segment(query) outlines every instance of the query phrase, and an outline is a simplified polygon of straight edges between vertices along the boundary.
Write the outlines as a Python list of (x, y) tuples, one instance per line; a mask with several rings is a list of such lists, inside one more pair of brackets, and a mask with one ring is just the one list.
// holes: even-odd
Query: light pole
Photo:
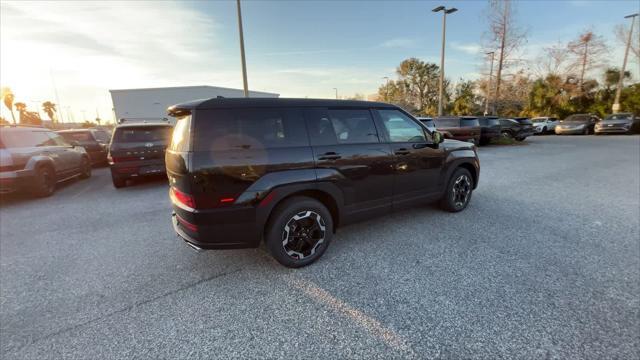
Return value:
[(337, 88), (333, 88), (335, 91), (335, 98), (338, 99), (338, 89)]
[(487, 95), (486, 99), (484, 115), (488, 115), (491, 92), (492, 79), (493, 65), (495, 54), (495, 52), (491, 51), (493, 52), (487, 52), (486, 55), (491, 55), (491, 61), (489, 77), (487, 89)]
[(625, 54), (622, 67), (620, 73), (618, 81), (616, 93), (614, 103), (612, 107), (613, 114), (620, 111), (620, 106), (619, 102), (623, 85), (623, 80), (629, 52), (630, 45), (633, 34), (633, 30), (635, 21), (635, 18), (640, 14), (636, 13), (631, 15), (625, 16), (625, 18), (632, 18), (631, 28), (630, 29), (626, 47)]
[(385, 79), (386, 79), (385, 92), (385, 101), (389, 101), (389, 77), (386, 76), (382, 78)]
[(240, 0), (237, 0), (237, 12), (239, 32), (239, 36), (241, 57), (243, 80), (244, 96), (248, 98), (249, 96), (248, 84), (247, 75), (244, 44), (243, 31)]
[(443, 11), (443, 22), (442, 37), (441, 60), (440, 68), (439, 89), (438, 112), (438, 116), (442, 116), (443, 98), (444, 67), (445, 48), (446, 30), (446, 16), (457, 11), (456, 7), (447, 9), (443, 6), (438, 6), (431, 11), (438, 12)]

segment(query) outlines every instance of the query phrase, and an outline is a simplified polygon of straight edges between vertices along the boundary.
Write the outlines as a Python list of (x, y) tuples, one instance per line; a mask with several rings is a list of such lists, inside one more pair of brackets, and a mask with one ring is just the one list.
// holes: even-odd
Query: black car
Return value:
[(617, 113), (606, 116), (602, 121), (596, 123), (594, 128), (595, 134), (620, 133), (627, 134), (640, 133), (640, 117), (636, 116), (632, 113)]
[(62, 137), (49, 129), (38, 127), (12, 126), (0, 126), (0, 194), (16, 192), (26, 192), (42, 197), (51, 195), (55, 190), (57, 183), (74, 177), (87, 178), (91, 177), (91, 165), (89, 157), (84, 148), (73, 142), (68, 142)]
[(438, 130), (446, 134), (446, 137), (475, 144), (479, 144), (481, 137), (481, 128), (477, 117), (467, 116), (449, 116), (445, 117), (438, 117), (432, 120)]
[(147, 176), (165, 174), (164, 153), (169, 143), (173, 127), (172, 124), (153, 122), (151, 123), (126, 123), (118, 125), (115, 129), (109, 148), (108, 158), (114, 187), (119, 188), (126, 186), (127, 180)]
[(56, 132), (69, 142), (77, 142), (80, 146), (84, 147), (88, 154), (93, 165), (103, 165), (107, 164), (108, 145), (109, 140), (105, 141), (106, 137), (103, 131), (91, 129), (72, 129), (68, 130), (61, 130)]
[(501, 135), (501, 129), (500, 122), (498, 117), (487, 116), (483, 116), (478, 118), (479, 123), (481, 130), (480, 145), (484, 145), (488, 144), (493, 140), (499, 138)]
[(528, 137), (534, 134), (533, 126), (531, 124), (523, 123), (517, 121), (513, 119), (499, 119), (500, 129), (500, 133), (502, 137), (514, 139), (518, 141), (523, 141)]
[(195, 249), (215, 249), (257, 247), (263, 239), (272, 255), (283, 265), (291, 267), (305, 266), (319, 258), (327, 248), (336, 228), (354, 221), (367, 219), (416, 202), (439, 200), (444, 209), (455, 212), (465, 209), (478, 182), (479, 162), (474, 144), (443, 139), (439, 132), (429, 130), (413, 117), (396, 106), (378, 102), (296, 99), (227, 99), (196, 100), (171, 107), (168, 114), (178, 118), (171, 144), (166, 153), (166, 163), (173, 209), (173, 226), (179, 236)]

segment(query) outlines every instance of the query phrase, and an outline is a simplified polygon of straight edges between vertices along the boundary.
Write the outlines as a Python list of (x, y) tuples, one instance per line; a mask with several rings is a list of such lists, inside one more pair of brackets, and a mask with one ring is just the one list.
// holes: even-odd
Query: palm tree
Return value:
[(47, 113), (48, 116), (52, 122), (56, 122), (54, 119), (54, 113), (56, 113), (56, 104), (50, 101), (46, 101), (42, 103), (43, 111)]
[(25, 118), (25, 113), (27, 105), (25, 103), (21, 102), (17, 102), (13, 104), (16, 110), (19, 114), (19, 119), (21, 124), (24, 122)]
[(5, 105), (10, 111), (13, 121), (14, 124), (16, 124), (15, 115), (14, 117), (13, 108), (14, 95), (12, 92), (10, 88), (6, 87), (7, 88), (2, 88), (0, 95)]

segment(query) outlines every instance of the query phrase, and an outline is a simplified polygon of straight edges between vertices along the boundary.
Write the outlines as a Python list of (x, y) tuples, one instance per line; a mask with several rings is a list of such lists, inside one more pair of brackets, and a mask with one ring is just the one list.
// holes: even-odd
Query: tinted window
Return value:
[(152, 127), (150, 126), (141, 126), (139, 127), (125, 127), (116, 129), (114, 136), (114, 142), (124, 143), (145, 142), (168, 141), (171, 133), (171, 127), (165, 126)]
[(532, 125), (532, 122), (528, 119), (518, 119), (517, 122), (524, 125)]
[(435, 122), (436, 127), (440, 128), (455, 127), (459, 127), (461, 121), (457, 118), (437, 118), (439, 119), (434, 119), (434, 124)]
[(590, 117), (589, 115), (572, 115), (563, 120), (566, 122), (585, 122), (589, 121)]
[(366, 143), (379, 142), (378, 135), (372, 118), (369, 110), (348, 109), (350, 110), (330, 110), (328, 111), (332, 127), (338, 143), (352, 144), (355, 143)]
[(501, 125), (504, 126), (511, 126), (519, 124), (513, 120), (505, 119), (501, 120), (499, 120)]
[(87, 131), (88, 132), (65, 132), (57, 133), (61, 136), (67, 141), (89, 142), (93, 142), (95, 140), (94, 139), (91, 133)]
[(433, 119), (420, 119), (420, 121), (428, 127), (434, 128), (435, 126)]
[(461, 127), (471, 127), (480, 126), (478, 119), (461, 119), (460, 122)]
[(172, 140), (169, 149), (177, 151), (189, 151), (189, 142), (191, 134), (190, 128), (191, 120), (191, 115), (187, 115), (177, 119), (177, 122), (173, 131), (172, 136)]
[(0, 130), (0, 138), (3, 145), (6, 148), (32, 147), (39, 146), (48, 146), (52, 142), (45, 131), (18, 130), (4, 131)]
[(300, 111), (294, 110), (271, 108), (255, 109), (231, 109), (199, 110), (196, 115), (193, 131), (195, 140), (193, 146), (196, 151), (207, 151), (211, 150), (291, 147), (308, 145), (308, 140), (303, 119)]
[(50, 139), (51, 140), (46, 143), (48, 146), (70, 146), (69, 143), (63, 137), (56, 133), (52, 132), (47, 132), (46, 134)]
[(497, 119), (489, 119), (485, 118), (483, 119), (479, 119), (479, 122), (481, 126), (492, 126), (499, 125), (499, 120)]
[(109, 132), (100, 130), (97, 130), (93, 132), (94, 137), (100, 142), (107, 143), (109, 142), (111, 138), (111, 134)]
[(422, 127), (410, 118), (400, 111), (396, 110), (378, 110), (380, 117), (389, 136), (390, 142), (425, 142), (426, 140), (424, 132)]

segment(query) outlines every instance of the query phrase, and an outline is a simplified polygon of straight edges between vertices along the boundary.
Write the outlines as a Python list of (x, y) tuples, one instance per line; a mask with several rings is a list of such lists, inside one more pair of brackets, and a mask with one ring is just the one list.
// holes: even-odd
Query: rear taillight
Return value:
[(173, 187), (171, 187), (170, 192), (170, 197), (176, 202), (183, 205), (188, 207), (194, 209), (196, 208), (195, 201), (192, 195), (183, 192)]

